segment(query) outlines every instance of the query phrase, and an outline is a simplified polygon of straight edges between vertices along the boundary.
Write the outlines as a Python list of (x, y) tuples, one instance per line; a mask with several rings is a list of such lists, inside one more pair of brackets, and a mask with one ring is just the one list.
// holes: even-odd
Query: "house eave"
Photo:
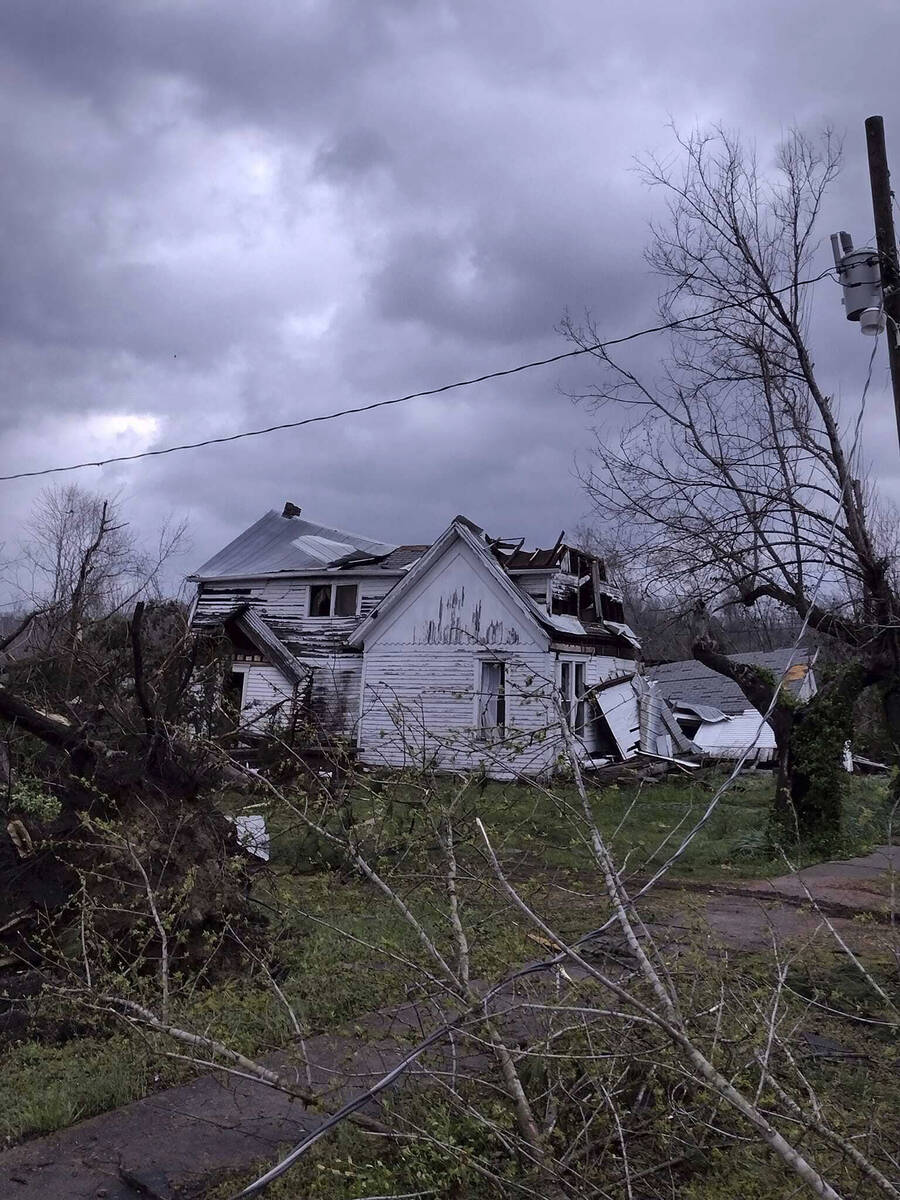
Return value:
[(627, 643), (613, 638), (606, 639), (594, 637), (586, 637), (582, 639), (573, 638), (568, 640), (553, 639), (550, 644), (550, 650), (559, 653), (582, 654), (590, 656), (599, 652), (629, 661), (637, 661), (637, 653), (634, 647)]
[(296, 578), (319, 578), (323, 576), (335, 576), (343, 578), (403, 578), (408, 572), (408, 568), (370, 569), (356, 568), (338, 568), (324, 565), (320, 568), (292, 569), (271, 572), (208, 576), (192, 575), (186, 577), (188, 582), (200, 584), (251, 582), (257, 580), (266, 580)]

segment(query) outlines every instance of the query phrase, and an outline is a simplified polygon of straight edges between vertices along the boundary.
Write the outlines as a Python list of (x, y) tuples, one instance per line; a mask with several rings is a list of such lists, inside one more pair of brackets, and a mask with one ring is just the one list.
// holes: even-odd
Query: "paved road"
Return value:
[(900, 845), (879, 847), (869, 855), (847, 860), (822, 863), (771, 880), (756, 883), (752, 886), (761, 893), (773, 893), (778, 896), (801, 899), (807, 898), (807, 890), (818, 900), (857, 910), (888, 911), (892, 880), (900, 893)]
[[(297, 1142), (324, 1119), (280, 1092), (254, 1081), (226, 1075), (199, 1079), (14, 1148), (0, 1155), (0, 1196), (5, 1200), (133, 1200), (140, 1196), (163, 1200), (200, 1195), (218, 1178), (276, 1155), (280, 1147)], [(405, 1047), (401, 1037), (419, 1034), (425, 1021), (432, 1027), (438, 1018), (433, 1008), (406, 1005), (399, 1009), (376, 1013), (360, 1022), (363, 1036), (345, 1037), (322, 1035), (304, 1042), (315, 1091), (331, 1091), (339, 1081), (338, 1101), (351, 1098), (397, 1062)], [(306, 1069), (297, 1081), (307, 1091)], [(267, 1059), (268, 1064), (282, 1068), (278, 1060)]]

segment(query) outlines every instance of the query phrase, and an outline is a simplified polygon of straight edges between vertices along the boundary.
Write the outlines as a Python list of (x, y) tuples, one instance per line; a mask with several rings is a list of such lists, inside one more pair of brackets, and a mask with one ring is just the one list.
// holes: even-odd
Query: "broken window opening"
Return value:
[(311, 585), (309, 591), (309, 600), (308, 613), (309, 617), (357, 616), (358, 592), (358, 584), (334, 584), (328, 583)]
[(578, 615), (579, 601), (578, 590), (574, 587), (569, 587), (564, 591), (554, 592), (551, 604), (551, 612), (555, 615)]
[(480, 666), (479, 699), (479, 730), (482, 737), (503, 735), (506, 725), (506, 666), (505, 662), (482, 660)]
[(226, 673), (223, 682), (222, 706), (225, 712), (234, 720), (238, 720), (243, 709), (244, 689), (246, 677), (246, 671), (232, 669)]
[(621, 624), (625, 624), (625, 618), (624, 607), (621, 601), (616, 600), (606, 595), (600, 596), (600, 612), (601, 618)]
[(700, 719), (696, 717), (682, 716), (676, 714), (676, 720), (681, 730), (687, 738), (692, 739), (699, 730), (702, 723)]
[(560, 701), (563, 712), (568, 720), (569, 716), (572, 681), (572, 663), (568, 661), (562, 661), (560, 668)]
[(357, 597), (358, 589), (356, 584), (350, 585), (335, 585), (334, 615), (339, 616), (355, 616), (357, 612)]
[(602, 757), (616, 759), (621, 757), (616, 741), (605, 717), (598, 708), (592, 725), (593, 733), (593, 753), (595, 757)]
[(574, 714), (573, 731), (579, 736), (583, 736), (585, 729), (585, 664), (577, 661), (574, 665), (574, 693), (573, 700)]

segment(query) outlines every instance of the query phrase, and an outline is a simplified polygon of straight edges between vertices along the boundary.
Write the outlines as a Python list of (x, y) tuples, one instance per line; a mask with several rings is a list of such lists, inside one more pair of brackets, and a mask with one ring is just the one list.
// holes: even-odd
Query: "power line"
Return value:
[(401, 396), (270, 426), (126, 455), (4, 475), (0, 475), (0, 482), (36, 477), (144, 459), (262, 436), (277, 432), (330, 421), (448, 392), (592, 353), (596, 353), (649, 335), (673, 329), (755, 301), (813, 284), (834, 274), (831, 268), (813, 278), (797, 281), (784, 287), (752, 294), (742, 299), (720, 305), (706, 311), (676, 319), (619, 337), (541, 359)]

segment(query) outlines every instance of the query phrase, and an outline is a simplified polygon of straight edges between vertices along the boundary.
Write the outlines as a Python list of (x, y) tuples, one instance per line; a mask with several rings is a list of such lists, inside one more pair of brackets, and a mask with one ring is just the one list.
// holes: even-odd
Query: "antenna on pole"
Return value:
[(848, 320), (858, 322), (862, 333), (875, 337), (884, 330), (886, 322), (883, 299), (879, 256), (876, 250), (870, 248), (854, 249), (851, 235), (846, 230), (830, 235), (835, 264), (843, 292), (843, 302)]

